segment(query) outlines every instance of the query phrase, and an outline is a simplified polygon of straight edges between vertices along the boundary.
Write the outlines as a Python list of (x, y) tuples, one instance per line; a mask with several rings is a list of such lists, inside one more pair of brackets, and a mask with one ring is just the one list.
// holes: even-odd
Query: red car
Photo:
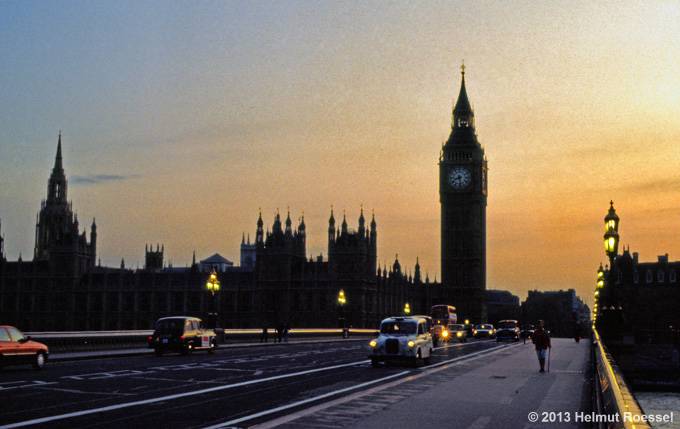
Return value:
[(47, 361), (49, 354), (48, 346), (32, 340), (15, 327), (6, 325), (0, 325), (0, 367), (7, 365), (20, 364), (31, 364), (37, 369), (41, 369)]

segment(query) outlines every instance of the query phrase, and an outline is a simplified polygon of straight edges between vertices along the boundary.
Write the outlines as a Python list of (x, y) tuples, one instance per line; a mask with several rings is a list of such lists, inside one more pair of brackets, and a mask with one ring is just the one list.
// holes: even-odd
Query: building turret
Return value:
[(285, 223), (285, 233), (287, 236), (291, 236), (292, 234), (292, 222), (290, 216), (290, 212), (288, 209), (287, 216)]
[(333, 210), (333, 208), (331, 205), (331, 211), (329, 219), (328, 235), (329, 249), (331, 244), (331, 243), (335, 241), (336, 230), (335, 229), (335, 222)]
[(397, 275), (401, 275), (401, 267), (400, 263), (398, 259), (398, 254), (395, 255), (395, 260), (392, 267), (392, 272)]
[(272, 226), (272, 234), (276, 235), (282, 233), (282, 227), (281, 222), (280, 215), (277, 208), (277, 213), (276, 213), (274, 222)]
[(342, 235), (346, 235), (348, 232), (348, 225), (346, 219), (346, 215), (344, 211), (343, 212), (343, 221), (341, 225), (341, 233)]
[(261, 209), (259, 212), (259, 216), (257, 221), (256, 238), (256, 244), (260, 245), (264, 243), (264, 236), (263, 223)]
[(4, 238), (2, 234), (1, 223), (1, 218), (0, 221), (0, 262), (4, 260), (5, 259), (4, 254)]
[(360, 212), (360, 216), (358, 220), (358, 231), (360, 236), (364, 238), (366, 231), (365, 224), (365, 220), (363, 211), (363, 207), (362, 205)]
[(419, 263), (419, 259), (417, 256), (417, 258), (414, 271), (414, 278), (413, 276), (414, 281), (416, 284), (420, 284), (421, 282), (421, 268)]
[(91, 261), (93, 265), (96, 259), (97, 251), (97, 229), (96, 220), (94, 217), (91, 225), (90, 240), (91, 256), (92, 254)]

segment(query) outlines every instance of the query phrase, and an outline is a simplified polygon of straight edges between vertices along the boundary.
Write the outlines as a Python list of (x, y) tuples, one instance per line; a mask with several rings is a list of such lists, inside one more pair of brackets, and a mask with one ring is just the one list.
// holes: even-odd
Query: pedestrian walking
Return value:
[(548, 349), (552, 348), (550, 338), (548, 334), (544, 328), (544, 324), (543, 320), (539, 320), (538, 325), (532, 336), (532, 341), (535, 345), (536, 352), (538, 359), (540, 367), (539, 372), (544, 373), (545, 371), (545, 363)]
[(263, 343), (261, 342), (267, 343), (268, 341), (268, 329), (266, 326), (262, 328), (262, 334), (261, 332), (260, 342)]
[(288, 342), (289, 327), (289, 323), (286, 323), (283, 329), (283, 338), (284, 342)]
[(280, 342), (281, 344), (284, 333), (284, 327), (281, 323), (277, 325), (277, 338), (279, 344)]

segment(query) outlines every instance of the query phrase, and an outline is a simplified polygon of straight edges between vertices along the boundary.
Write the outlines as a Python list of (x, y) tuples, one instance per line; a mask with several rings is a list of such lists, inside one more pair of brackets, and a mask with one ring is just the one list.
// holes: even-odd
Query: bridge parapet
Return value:
[(625, 381), (624, 377), (618, 366), (602, 342), (596, 329), (593, 329), (594, 339), (593, 345), (595, 374), (595, 409), (597, 414), (609, 416), (618, 415), (618, 422), (599, 422), (598, 428), (608, 428), (643, 429), (652, 427), (640, 417), (644, 414), (639, 404)]
[[(152, 334), (154, 330), (119, 330), (117, 331), (82, 331), (26, 332), (25, 334), (49, 346), (51, 353), (61, 353), (129, 349), (147, 346), (147, 337)], [(261, 329), (216, 329), (220, 343), (235, 343), (253, 341), (259, 341), (262, 331)], [(342, 337), (342, 329), (304, 328), (298, 328), (289, 330), (290, 338)], [(367, 329), (357, 329), (351, 328), (350, 336), (371, 336), (376, 334), (377, 330)], [(269, 329), (268, 333), (270, 342), (275, 338), (275, 329)]]

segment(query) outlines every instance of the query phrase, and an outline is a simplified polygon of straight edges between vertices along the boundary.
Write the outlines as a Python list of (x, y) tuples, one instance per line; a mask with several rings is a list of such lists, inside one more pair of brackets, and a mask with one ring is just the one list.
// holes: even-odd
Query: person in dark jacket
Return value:
[(545, 362), (548, 349), (551, 348), (551, 343), (550, 338), (548, 334), (544, 328), (544, 324), (543, 320), (538, 321), (538, 326), (532, 336), (532, 340), (535, 345), (537, 355), (539, 362), (540, 368), (539, 372), (545, 372)]

